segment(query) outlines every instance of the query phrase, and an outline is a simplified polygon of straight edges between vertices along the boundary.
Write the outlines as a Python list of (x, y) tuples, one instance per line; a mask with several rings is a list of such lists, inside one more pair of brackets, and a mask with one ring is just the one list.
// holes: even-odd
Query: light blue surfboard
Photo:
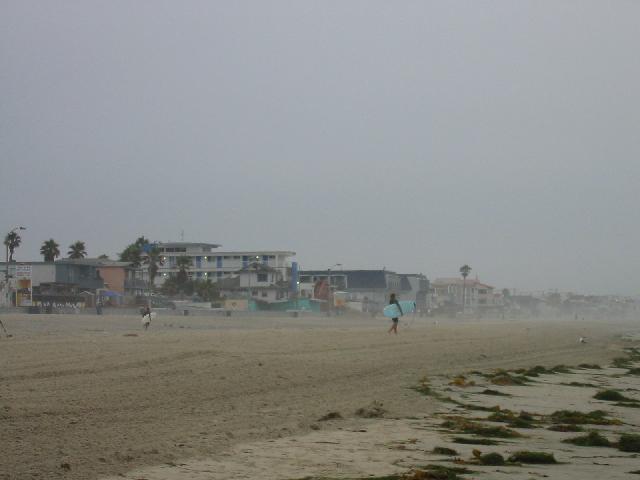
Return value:
[[(383, 311), (384, 316), (391, 318), (394, 318), (402, 316), (396, 304), (392, 304), (386, 306)], [(402, 311), (404, 315), (415, 312), (416, 310), (416, 303), (413, 301), (399, 301)]]

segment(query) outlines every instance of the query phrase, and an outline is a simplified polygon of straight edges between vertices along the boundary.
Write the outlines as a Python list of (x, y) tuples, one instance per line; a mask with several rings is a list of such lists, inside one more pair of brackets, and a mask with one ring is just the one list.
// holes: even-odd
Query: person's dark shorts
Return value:
[(392, 318), (393, 323), (398, 323), (399, 319), (397, 318)]

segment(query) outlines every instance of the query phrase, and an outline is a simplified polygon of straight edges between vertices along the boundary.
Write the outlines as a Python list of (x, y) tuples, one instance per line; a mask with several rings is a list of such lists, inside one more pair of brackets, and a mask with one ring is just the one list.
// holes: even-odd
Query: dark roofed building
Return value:
[(314, 287), (319, 282), (328, 282), (334, 292), (339, 291), (346, 292), (348, 302), (362, 304), (362, 311), (380, 311), (388, 301), (390, 293), (397, 293), (402, 300), (415, 300), (418, 304), (418, 308), (422, 309), (426, 307), (426, 302), (428, 290), (428, 281), (423, 274), (398, 274), (392, 271), (384, 270), (305, 270), (300, 272), (300, 295), (306, 297), (313, 297)]

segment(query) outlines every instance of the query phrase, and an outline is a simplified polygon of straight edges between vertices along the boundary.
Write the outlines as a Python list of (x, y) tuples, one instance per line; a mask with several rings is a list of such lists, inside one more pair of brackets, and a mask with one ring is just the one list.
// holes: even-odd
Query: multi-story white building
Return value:
[(162, 261), (155, 282), (156, 287), (162, 285), (167, 278), (178, 273), (177, 258), (187, 256), (191, 261), (191, 265), (187, 270), (189, 278), (203, 280), (210, 279), (215, 282), (219, 279), (237, 276), (242, 269), (246, 269), (250, 264), (259, 263), (281, 272), (282, 277), (285, 281), (289, 279), (291, 264), (290, 258), (296, 255), (294, 251), (217, 251), (220, 245), (208, 243), (170, 242), (157, 244)]
[(464, 297), (464, 308), (485, 308), (498, 306), (499, 302), (494, 294), (494, 287), (483, 283), (476, 279), (448, 278), (440, 278), (433, 281), (431, 285), (434, 303), (437, 307), (454, 306), (462, 306)]

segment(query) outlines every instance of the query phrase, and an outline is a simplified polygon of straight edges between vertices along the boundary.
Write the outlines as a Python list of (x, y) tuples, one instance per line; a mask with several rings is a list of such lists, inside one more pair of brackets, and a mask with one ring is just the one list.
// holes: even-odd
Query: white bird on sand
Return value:
[(583, 344), (586, 343), (586, 337), (579, 337), (579, 343)]

